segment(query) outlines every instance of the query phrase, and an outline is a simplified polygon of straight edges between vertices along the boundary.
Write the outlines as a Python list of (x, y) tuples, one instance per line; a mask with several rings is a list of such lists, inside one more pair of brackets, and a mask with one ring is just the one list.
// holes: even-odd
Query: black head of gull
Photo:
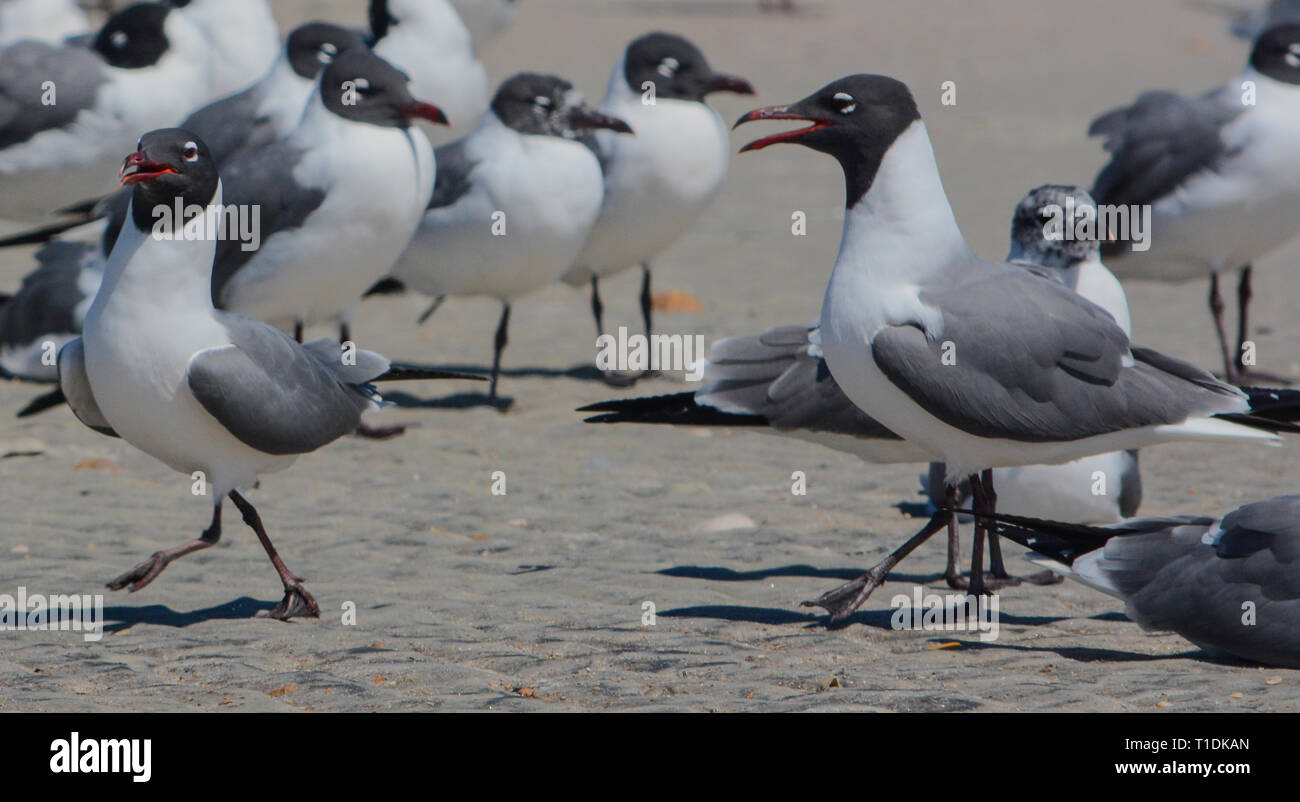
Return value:
[(132, 215), (134, 224), (142, 230), (149, 231), (155, 223), (154, 209), (160, 205), (170, 209), (179, 198), (183, 208), (203, 208), (212, 201), (217, 191), (219, 180), (216, 164), (207, 147), (197, 135), (183, 128), (153, 130), (140, 138), (135, 152), (126, 157), (120, 172), (122, 186), (134, 186), (132, 197)]
[[(1094, 231), (1097, 220), (1096, 204), (1091, 195), (1080, 187), (1060, 185), (1043, 185), (1029, 192), (1019, 203), (1014, 211), (1011, 232), (1011, 245), (1008, 262), (1055, 268), (1068, 268), (1080, 262), (1099, 257), (1100, 244), (1097, 238), (1082, 239), (1064, 232), (1078, 232), (1090, 217)], [(1060, 237), (1049, 234), (1053, 226), (1059, 226)]]
[(321, 80), (321, 93), (324, 104), (329, 110), (346, 119), (386, 127), (408, 128), (412, 119), (420, 118), (440, 125), (449, 125), (447, 118), (440, 109), (431, 104), (419, 101), (412, 97), (407, 87), (409, 80), (407, 75), (372, 53), (356, 51), (349, 51), (338, 57), (325, 71)]
[(1251, 66), (1258, 72), (1281, 82), (1292, 84), (1300, 84), (1300, 24), (1286, 23), (1265, 30), (1255, 41), (1250, 59)]
[(708, 94), (721, 91), (753, 95), (754, 91), (750, 83), (742, 78), (715, 72), (697, 47), (682, 37), (671, 33), (655, 32), (640, 37), (629, 44), (624, 57), (624, 79), (634, 92), (641, 93), (646, 82), (653, 84), (656, 98), (666, 98), (702, 102)]
[(128, 7), (111, 16), (95, 36), (92, 46), (111, 66), (127, 69), (134, 69), (152, 66), (160, 60), (170, 46), (164, 27), (170, 8), (165, 4), (139, 3)]
[(330, 64), (342, 53), (352, 50), (365, 50), (365, 42), (359, 34), (345, 27), (321, 22), (311, 22), (294, 29), (286, 39), (286, 54), (290, 65), (296, 74), (303, 78), (314, 79), (322, 69)]
[(632, 130), (624, 121), (592, 109), (568, 81), (555, 76), (521, 72), (502, 83), (491, 104), (492, 112), (508, 127), (522, 134), (554, 136), (571, 139), (586, 131), (603, 129), (632, 134)]
[(741, 117), (735, 125), (762, 120), (795, 120), (811, 122), (806, 128), (766, 136), (743, 146), (741, 152), (761, 149), (777, 143), (797, 143), (835, 157), (844, 169), (847, 184), (848, 206), (852, 207), (869, 189), (884, 155), (903, 132), (921, 118), (911, 91), (900, 81), (883, 75), (857, 74), (831, 83), (809, 96), (792, 104), (759, 108)]

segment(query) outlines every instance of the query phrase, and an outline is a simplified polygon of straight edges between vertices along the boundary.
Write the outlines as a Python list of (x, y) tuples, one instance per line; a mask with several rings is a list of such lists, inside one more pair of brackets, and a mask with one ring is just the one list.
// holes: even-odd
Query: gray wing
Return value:
[[(1130, 347), (1126, 336), (1108, 313), (1065, 287), (1008, 265), (986, 263), (965, 268), (953, 280), (921, 290), (921, 300), (943, 312), (943, 332), (928, 336), (921, 323), (885, 328), (872, 339), (872, 358), (890, 380), (930, 414), (973, 435), (1030, 442), (1073, 440), (1139, 426), (1179, 423), (1193, 416), (1239, 411), (1244, 394), (1194, 366), (1147, 349)], [(1123, 359), (1131, 354), (1135, 364), (1125, 368)]]
[(264, 96), (265, 88), (259, 83), (242, 91), (215, 101), (193, 112), (179, 127), (197, 133), (208, 146), (218, 167), (222, 167), (238, 156), (269, 145), (276, 140), (276, 131), (267, 117), (257, 117), (257, 110)]
[[(294, 181), (293, 172), (306, 151), (281, 141), (237, 158), (222, 170), (223, 202), (228, 205), (260, 206), (260, 240), (264, 244), (276, 233), (300, 227), (321, 204), (326, 194), (324, 188), (303, 186)], [(245, 250), (238, 237), (223, 237), (218, 241), (212, 277), (213, 302), (220, 307), (222, 291), (231, 277), (259, 252)]]
[(388, 361), (370, 352), (358, 352), (357, 365), (345, 365), (338, 344), (327, 346), (318, 340), (304, 347), (282, 332), (255, 319), (233, 314), (223, 314), (220, 318), (231, 339), (232, 345), (200, 351), (192, 357), (187, 370), (188, 387), (200, 404), (243, 443), (266, 453), (282, 455), (307, 453), (357, 429), (363, 412), (373, 407), (379, 398), (364, 382), (387, 371)]
[(427, 209), (443, 208), (453, 204), (471, 189), (471, 174), (479, 162), (470, 158), (467, 152), (465, 138), (440, 147), (435, 150), (436, 175), (434, 190)]
[(859, 438), (901, 440), (897, 435), (864, 413), (845, 396), (810, 339), (813, 328), (806, 326), (785, 326), (768, 330), (761, 335), (730, 338), (716, 342), (711, 349), (704, 376), (711, 383), (696, 393), (695, 403), (733, 413), (761, 415), (778, 431), (803, 430), (841, 434)]
[(113, 437), (119, 437), (103, 415), (96, 402), (85, 370), (83, 341), (79, 337), (62, 346), (58, 355), (59, 384), (68, 405), (78, 419), (88, 427), (102, 434)]
[[(27, 141), (42, 131), (63, 127), (72, 123), (80, 110), (93, 106), (98, 88), (106, 82), (105, 65), (94, 51), (79, 47), (57, 46), (26, 39), (0, 50), (0, 149)], [(46, 105), (44, 83), (53, 82), (55, 103)]]
[(17, 347), (31, 343), (44, 334), (80, 334), (82, 322), (75, 310), (87, 297), (79, 283), (83, 270), (99, 265), (97, 246), (91, 244), (53, 239), (36, 253), (39, 266), (24, 278), (18, 292), (0, 307), (0, 347)]
[(1219, 527), (1225, 531), (1214, 547), (1201, 541), (1209, 523), (1172, 528), (1162, 532), (1112, 538), (1101, 552), (1080, 558), (1074, 566), (1084, 577), (1109, 581), (1126, 596), (1129, 614), (1145, 628), (1173, 631), (1204, 648), (1271, 665), (1300, 667), (1300, 522), (1300, 496), (1288, 496), (1248, 505), (1225, 517)]
[(1201, 97), (1189, 98), (1170, 92), (1146, 92), (1131, 106), (1111, 111), (1094, 120), (1088, 131), (1090, 136), (1104, 136), (1104, 148), (1112, 154), (1111, 160), (1098, 174), (1091, 193), (1098, 203), (1123, 205), (1151, 203), (1167, 195), (1190, 177), (1205, 170), (1213, 170), (1228, 153), (1220, 129), (1245, 109), (1237, 95), (1222, 89)]

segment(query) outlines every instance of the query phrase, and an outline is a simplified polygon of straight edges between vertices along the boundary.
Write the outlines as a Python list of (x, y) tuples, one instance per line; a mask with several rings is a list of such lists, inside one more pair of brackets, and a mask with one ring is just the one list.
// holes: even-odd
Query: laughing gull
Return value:
[[(948, 467), (948, 487), (970, 476), (977, 514), (994, 510), (992, 468), (1031, 464), (1057, 464), (1097, 454), (1169, 442), (1280, 443), (1277, 432), (1298, 427), (1254, 416), (1248, 394), (1187, 363), (1132, 345), (1111, 315), (1062, 284), (1013, 265), (980, 259), (965, 243), (943, 189), (930, 141), (911, 93), (903, 83), (882, 75), (854, 75), (834, 82), (797, 103), (754, 110), (737, 121), (798, 120), (811, 123), (806, 128), (766, 136), (743, 147), (742, 152), (790, 141), (836, 157), (846, 178), (846, 215), (840, 250), (824, 297), (820, 323), (821, 347), (829, 369), (849, 400), (894, 432), (941, 457)], [(988, 593), (983, 571), (983, 536), (987, 519), (977, 516), (970, 585), (973, 595)], [(847, 587), (815, 601), (833, 613), (861, 590)]]
[[(259, 474), (287, 468), (295, 459), (357, 429), (363, 412), (383, 402), (371, 382), (425, 376), (391, 369), (387, 359), (368, 351), (348, 352), (326, 338), (303, 345), (258, 320), (214, 309), (209, 286), (223, 192), (213, 159), (199, 137), (180, 128), (148, 132), (122, 166), (122, 182), (133, 187), (129, 218), (110, 256), (102, 286), (86, 316), (84, 334), (61, 348), (58, 359), (60, 384), (77, 418), (94, 430), (123, 439), (189, 477), (201, 478), (215, 503), (211, 525), (196, 540), (156, 553), (107, 585), (113, 589), (146, 587), (176, 558), (214, 545), (220, 537), (222, 503), (228, 496), (260, 540), (284, 584), (284, 598), (269, 614), (276, 618), (319, 614), (316, 602), (278, 556), (255, 509), (238, 491), (256, 483)], [(179, 204), (196, 210), (189, 218), (170, 221), (156, 212)]]
[(592, 307), (599, 335), (604, 333), (598, 279), (638, 264), (644, 272), (640, 301), (647, 337), (652, 329), (651, 261), (692, 227), (723, 185), (728, 166), (729, 140), (726, 126), (705, 100), (709, 94), (722, 91), (753, 95), (753, 87), (744, 79), (715, 72), (697, 47), (679, 35), (658, 32), (632, 40), (616, 64), (599, 110), (625, 120), (637, 134), (633, 137), (617, 136), (610, 132), (598, 132), (594, 144), (606, 173), (605, 201), (587, 244), (563, 280), (575, 286), (590, 282)]
[[(716, 426), (743, 426), (813, 442), (880, 464), (924, 462), (934, 454), (898, 436), (853, 404), (839, 387), (821, 355), (816, 325), (779, 327), (757, 336), (724, 339), (714, 344), (701, 372), (708, 383), (698, 391), (655, 397), (609, 401), (582, 407), (580, 411), (605, 413), (586, 419), (594, 423), (634, 422)], [(1136, 451), (1091, 456), (1065, 464), (998, 468), (993, 475), (1003, 509), (1048, 510), (1080, 522), (1110, 522), (1135, 513), (1141, 492)], [(1065, 224), (1076, 231), (1076, 219), (1096, 212), (1090, 196), (1078, 187), (1048, 185), (1031, 190), (1017, 206), (1012, 223), (1011, 261), (1032, 269), (1046, 280), (1060, 281), (1106, 309), (1127, 333), (1130, 319), (1122, 289), (1097, 258), (1097, 242), (1060, 241), (1047, 239), (1051, 215), (1073, 214)], [(875, 582), (855, 580), (853, 603), (833, 609), (834, 621), (842, 620), (858, 606), (911, 549), (899, 550), (866, 574)], [(969, 483), (956, 488), (945, 486), (946, 470), (941, 462), (933, 462), (926, 487), (936, 506), (953, 508), (970, 494)], [(940, 511), (930, 523), (950, 522), (946, 579), (953, 588), (962, 586), (955, 521), (946, 521)], [(994, 577), (1009, 581), (999, 553), (991, 543)]]
[[(1256, 261), (1294, 237), (1300, 206), (1300, 140), (1294, 134), (1300, 122), (1300, 25), (1292, 23), (1266, 30), (1256, 41), (1244, 71), (1219, 89), (1193, 99), (1164, 91), (1143, 93), (1132, 106), (1113, 110), (1093, 121), (1088, 134), (1102, 137), (1112, 160), (1099, 172), (1092, 192), (1099, 203), (1116, 207), (1150, 207), (1149, 250), (1138, 250), (1122, 241), (1104, 249), (1108, 264), (1119, 277), (1179, 282), (1210, 276), (1210, 305), (1228, 380), (1239, 384), (1253, 371), (1247, 363), (1252, 270)], [(1219, 291), (1219, 273), (1239, 268), (1237, 352), (1231, 352), (1223, 321), (1224, 302)], [(1256, 380), (1277, 381), (1256, 372)]]
[[(1065, 232), (1079, 231), (1096, 222), (1097, 206), (1087, 191), (1075, 186), (1045, 185), (1030, 191), (1018, 204), (1012, 221), (1009, 263), (1026, 266), (1063, 283), (1110, 314), (1127, 337), (1131, 336), (1130, 315), (1124, 289), (1100, 259), (1099, 240), (1065, 238)], [(1087, 457), (1060, 465), (1037, 465), (996, 469), (993, 474), (1000, 508), (1025, 516), (1048, 517), (1074, 523), (1110, 523), (1135, 515), (1141, 500), (1141, 482), (1137, 451), (1121, 451)], [(946, 465), (932, 462), (926, 484), (928, 494), (938, 504), (945, 500)], [(957, 500), (960, 505), (969, 500), (970, 484), (962, 482)], [(951, 576), (957, 566), (949, 565)]]
[(218, 306), (294, 330), (298, 340), (305, 326), (338, 320), (343, 341), (351, 341), (350, 320), (365, 290), (389, 272), (415, 231), (435, 183), (435, 154), (424, 133), (410, 124), (414, 118), (442, 124), (447, 122), (438, 107), (415, 100), (408, 90), (406, 76), (373, 53), (352, 50), (339, 56), (324, 72), (299, 125), (287, 138), (234, 160), (222, 170), (227, 203), (256, 212), (260, 221), (260, 247), (229, 236), (218, 243), (211, 290)]
[(1245, 505), (1219, 519), (1192, 515), (1134, 519), (1103, 527), (1088, 527), (997, 513), (994, 531), (1050, 558), (1045, 564), (1069, 578), (1124, 601), (1126, 614), (1145, 630), (1173, 631), (1211, 654), (1232, 656), (1272, 666), (1300, 668), (1300, 495), (1285, 495)]
[(213, 102), (189, 115), (178, 127), (195, 132), (207, 142), (218, 167), (222, 168), (235, 157), (268, 145), (288, 135), (298, 124), (321, 71), (340, 54), (354, 49), (365, 50), (366, 46), (361, 35), (347, 28), (322, 22), (311, 22), (294, 29), (285, 40), (280, 56), (270, 70), (256, 83), (246, 89)]
[(0, 48), (21, 40), (37, 40), (49, 43), (57, 43), (69, 37), (86, 33), (90, 28), (90, 23), (85, 13), (74, 0), (0, 0)]
[(568, 81), (554, 76), (520, 73), (501, 84), (482, 123), (471, 135), (437, 149), (437, 185), (415, 236), (393, 270), (393, 278), (408, 288), (438, 298), (422, 321), (449, 295), (487, 295), (503, 303), (495, 338), (489, 404), (496, 404), (498, 375), (513, 300), (554, 283), (572, 265), (600, 211), (604, 191), (601, 167), (593, 151), (577, 137), (594, 130), (633, 133), (623, 121), (591, 109)]
[(369, 13), (374, 52), (410, 76), (412, 93), (416, 96), (434, 99), (445, 112), (449, 121), (458, 130), (473, 131), (489, 106), (491, 86), (485, 68), (476, 56), (470, 34), (448, 0), (371, 0)]
[[(198, 134), (207, 144), (219, 170), (236, 157), (264, 147), (288, 135), (298, 124), (321, 71), (341, 53), (354, 49), (368, 50), (361, 35), (349, 29), (327, 23), (311, 22), (296, 28), (286, 39), (282, 53), (270, 71), (259, 81), (246, 89), (216, 100), (191, 113), (177, 126)], [(104, 241), (102, 260), (111, 250), (115, 230), (120, 228), (130, 196), (129, 188), (123, 188), (110, 196), (81, 202), (59, 210), (64, 220), (0, 239), (0, 248), (46, 241), (94, 220), (107, 220), (110, 234)], [(76, 238), (98, 233), (104, 229), (89, 228), (68, 236)]]
[(517, 0), (451, 0), (453, 6), (470, 34), (474, 47), (480, 48), (514, 22), (517, 10)]
[[(266, 59), (258, 58), (258, 25), (242, 31), (232, 12), (259, 7), (267, 14), (263, 0), (193, 0), (179, 9), (165, 3), (139, 3), (112, 15), (87, 47), (69, 43), (56, 46), (34, 41), (22, 41), (0, 51), (0, 178), (6, 190), (0, 194), (0, 217), (33, 220), (74, 198), (101, 195), (110, 190), (113, 163), (135, 140), (138, 132), (174, 122), (178, 116), (254, 79), (244, 80), (249, 64), (256, 64), (259, 76), (274, 58), (277, 42)], [(228, 49), (238, 65), (217, 65), (218, 54)]]
[(270, 69), (281, 49), (280, 33), (267, 0), (168, 0), (188, 19), (203, 32), (208, 44), (205, 50), (208, 60), (209, 98), (215, 98), (243, 89), (259, 79)]

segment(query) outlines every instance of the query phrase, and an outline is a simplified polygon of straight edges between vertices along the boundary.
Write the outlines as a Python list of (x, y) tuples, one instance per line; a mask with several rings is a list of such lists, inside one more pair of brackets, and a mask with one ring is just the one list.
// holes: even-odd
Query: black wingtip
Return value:
[(763, 416), (727, 412), (711, 407), (698, 405), (694, 399), (694, 392), (689, 391), (673, 394), (598, 402), (578, 408), (577, 412), (598, 412), (607, 413), (583, 419), (589, 423), (639, 423), (708, 426), (765, 426), (770, 423)]
[(57, 388), (33, 399), (16, 414), (20, 418), (29, 417), (61, 404), (65, 404), (67, 400), (61, 388)]
[(88, 217), (82, 217), (77, 219), (61, 221), (0, 238), (0, 248), (14, 247), (45, 243), (70, 230), (86, 224), (92, 220)]
[(366, 298), (378, 295), (396, 295), (404, 293), (406, 289), (403, 283), (393, 277), (389, 277), (380, 280), (370, 288), (363, 294), (363, 298)]
[(371, 380), (371, 382), (383, 382), (425, 380), (447, 380), (487, 381), (487, 377), (479, 375), (407, 364), (392, 363), (387, 372)]
[[(1279, 433), (1300, 434), (1300, 425), (1288, 421), (1295, 418), (1287, 418), (1291, 413), (1280, 408), (1272, 411), (1252, 412), (1248, 414), (1240, 413), (1219, 414), (1212, 417), (1272, 433)], [(1279, 415), (1281, 419), (1275, 418), (1270, 415)]]
[(75, 215), (83, 217), (87, 223), (97, 207), (104, 199), (104, 197), (97, 197), (83, 200), (58, 209), (54, 213), (58, 215)]
[(1242, 386), (1238, 388), (1246, 393), (1251, 407), (1250, 416), (1256, 418), (1284, 422), (1294, 422), (1300, 420), (1300, 390), (1249, 386)]

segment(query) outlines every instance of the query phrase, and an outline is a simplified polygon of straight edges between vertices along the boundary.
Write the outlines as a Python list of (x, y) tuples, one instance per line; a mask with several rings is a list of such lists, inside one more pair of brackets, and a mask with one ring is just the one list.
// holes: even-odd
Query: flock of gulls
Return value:
[[(285, 588), (272, 617), (318, 616), (318, 604), (280, 557), (243, 489), (343, 435), (389, 438), (402, 430), (370, 428), (362, 416), (384, 404), (379, 382), (483, 377), (394, 362), (355, 346), (355, 310), (371, 294), (413, 292), (429, 297), (428, 318), (448, 296), (489, 296), (501, 302), (486, 401), (506, 411), (497, 387), (513, 302), (556, 281), (588, 286), (598, 334), (604, 331), (599, 279), (627, 268), (641, 270), (644, 329), (652, 331), (651, 263), (691, 228), (726, 180), (730, 131), (706, 101), (714, 92), (755, 93), (745, 78), (715, 70), (697, 46), (678, 34), (651, 31), (631, 39), (615, 63), (604, 98), (593, 104), (561, 76), (522, 72), (492, 87), (475, 50), (513, 19), (513, 0), (369, 0), (369, 30), (313, 21), (281, 35), (265, 0), (178, 0), (138, 3), (115, 12), (96, 30), (73, 0), (0, 0), (0, 217), (33, 224), (0, 247), (39, 244), (34, 270), (0, 304), (0, 371), (13, 378), (56, 385), (18, 413), (25, 417), (66, 405), (91, 430), (125, 440), (187, 476), (201, 470), (215, 498), (211, 522), (197, 539), (156, 553), (108, 584), (139, 591), (178, 558), (218, 542), (226, 497), (259, 537)], [(843, 235), (817, 321), (714, 342), (697, 391), (589, 404), (590, 422), (740, 427), (819, 443), (876, 464), (929, 463), (930, 521), (878, 565), (808, 604), (843, 622), (913, 549), (946, 530), (948, 584), (977, 597), (1022, 580), (1005, 569), (1001, 539), (1027, 546), (1049, 570), (1026, 579), (1045, 584), (1064, 575), (1121, 599), (1142, 626), (1175, 631), (1209, 651), (1300, 668), (1300, 494), (1254, 502), (1220, 517), (1133, 518), (1142, 499), (1138, 449), (1179, 441), (1276, 446), (1300, 431), (1300, 393), (1254, 368), (1248, 320), (1253, 264), (1295, 235), (1300, 208), (1300, 4), (1276, 1), (1233, 28), (1253, 42), (1243, 73), (1197, 98), (1153, 90), (1092, 123), (1111, 158), (1091, 188), (1044, 183), (1014, 208), (1006, 261), (977, 257), (958, 230), (913, 93), (899, 80), (874, 73), (845, 76), (792, 103), (755, 108), (735, 125), (787, 120), (804, 126), (755, 139), (742, 152), (795, 143), (836, 159), (847, 188)], [(1130, 311), (1117, 276), (1170, 281), (1207, 277), (1225, 377), (1130, 342)], [(1091, 238), (1061, 235), (1088, 228), (1119, 206), (1149, 208), (1152, 237), (1146, 249), (1103, 227)], [(1238, 272), (1238, 349), (1227, 337), (1219, 274)], [(968, 504), (975, 523), (969, 575), (960, 570), (959, 525)], [(339, 336), (304, 341), (304, 330), (322, 324)], [(633, 385), (641, 376), (607, 372), (610, 386)]]

